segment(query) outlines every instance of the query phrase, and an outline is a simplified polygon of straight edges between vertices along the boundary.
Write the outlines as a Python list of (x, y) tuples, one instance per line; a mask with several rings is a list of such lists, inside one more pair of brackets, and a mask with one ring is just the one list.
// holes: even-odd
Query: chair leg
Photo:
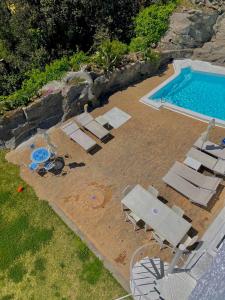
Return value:
[(144, 227), (145, 232), (148, 232), (146, 231), (150, 228), (149, 227), (146, 223)]

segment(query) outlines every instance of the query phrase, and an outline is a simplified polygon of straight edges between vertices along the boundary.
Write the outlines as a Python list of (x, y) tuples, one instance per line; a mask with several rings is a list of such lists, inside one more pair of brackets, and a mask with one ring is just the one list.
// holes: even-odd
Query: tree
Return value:
[(33, 68), (43, 69), (45, 64), (62, 56), (69, 55), (78, 49), (86, 52), (92, 47), (93, 43), (97, 44), (101, 43), (101, 37), (119, 40), (123, 42), (129, 42), (133, 35), (134, 29), (133, 19), (136, 15), (141, 7), (156, 1), (146, 0), (40, 0), (0, 0), (0, 54), (10, 68), (6, 69), (4, 65), (0, 67), (0, 93), (4, 95), (10, 93), (19, 87), (21, 83), (26, 77), (26, 72)]

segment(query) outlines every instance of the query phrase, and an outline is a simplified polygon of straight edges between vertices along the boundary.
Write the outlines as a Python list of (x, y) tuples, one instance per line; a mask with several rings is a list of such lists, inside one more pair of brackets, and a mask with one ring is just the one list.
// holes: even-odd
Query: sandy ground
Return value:
[[(171, 255), (168, 250), (159, 251), (157, 244), (151, 240), (151, 232), (145, 232), (141, 229), (134, 232), (132, 224), (124, 222), (124, 217), (121, 211), (120, 204), (123, 189), (128, 185), (140, 184), (145, 187), (151, 184), (159, 190), (161, 196), (168, 201), (169, 206), (175, 204), (183, 208), (186, 216), (190, 219), (192, 226), (201, 236), (224, 204), (224, 192), (213, 202), (208, 210), (192, 204), (184, 197), (164, 184), (161, 179), (176, 160), (183, 161), (186, 153), (199, 136), (206, 128), (206, 124), (199, 121), (165, 109), (157, 111), (139, 102), (140, 98), (170, 76), (174, 69), (170, 65), (165, 72), (158, 76), (154, 76), (138, 84), (132, 86), (111, 96), (108, 104), (93, 111), (92, 116), (98, 116), (116, 106), (133, 116), (128, 122), (118, 129), (112, 129), (113, 139), (106, 144), (99, 143), (102, 149), (93, 155), (88, 154), (72, 141), (58, 128), (51, 129), (51, 137), (57, 149), (59, 155), (69, 154), (69, 158), (65, 160), (66, 164), (74, 162), (83, 164), (71, 170), (66, 166), (65, 170), (68, 174), (59, 177), (48, 174), (43, 177), (31, 172), (25, 167), (21, 165), (21, 175), (24, 180), (33, 187), (39, 197), (48, 201), (56, 203), (87, 238), (125, 280), (129, 280), (129, 264), (132, 254), (137, 248), (146, 243), (152, 243), (151, 256), (159, 256), (168, 261)], [(7, 159), (16, 164), (28, 164), (31, 151), (29, 147), (30, 142), (9, 153)], [(211, 139), (217, 142), (225, 135), (225, 129), (215, 128), (211, 133)], [(35, 145), (45, 145), (42, 138), (36, 136)]]

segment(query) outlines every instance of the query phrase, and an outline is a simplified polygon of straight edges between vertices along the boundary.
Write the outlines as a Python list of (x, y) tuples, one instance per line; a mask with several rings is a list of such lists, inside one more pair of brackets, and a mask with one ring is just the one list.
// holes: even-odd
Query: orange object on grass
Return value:
[(22, 192), (24, 188), (21, 186), (20, 185), (17, 189), (18, 194), (19, 193)]

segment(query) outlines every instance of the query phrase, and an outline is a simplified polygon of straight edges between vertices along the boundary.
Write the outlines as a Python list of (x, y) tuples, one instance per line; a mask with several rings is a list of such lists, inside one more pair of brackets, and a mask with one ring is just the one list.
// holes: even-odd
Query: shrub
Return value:
[(143, 37), (147, 39), (149, 45), (154, 44), (152, 43), (157, 43), (168, 28), (169, 21), (169, 17), (176, 7), (176, 2), (178, 1), (169, 1), (168, 3), (163, 5), (163, 4), (159, 5), (157, 4), (151, 5), (141, 11), (140, 12), (135, 19), (135, 32), (137, 37)]
[(46, 66), (44, 71), (39, 70), (35, 69), (26, 74), (27, 79), (23, 83), (21, 88), (12, 94), (4, 97), (0, 97), (0, 113), (3, 113), (4, 111), (14, 109), (20, 106), (25, 106), (30, 102), (32, 97), (36, 95), (37, 91), (44, 85), (53, 80), (57, 80), (62, 78), (66, 71), (70, 70), (70, 64), (69, 66), (68, 58), (64, 57), (61, 59), (55, 60), (50, 64)]
[(79, 51), (81, 52), (78, 52), (71, 56), (69, 62), (70, 65), (73, 70), (76, 71), (80, 70), (80, 68), (82, 65), (83, 64), (88, 63), (89, 59), (89, 58), (83, 51)]
[(131, 40), (129, 47), (129, 51), (132, 52), (144, 52), (148, 47), (148, 42), (146, 38), (141, 36), (137, 37), (136, 37)]
[(92, 58), (92, 60), (98, 67), (102, 68), (105, 72), (109, 72), (110, 71), (115, 67), (117, 67), (120, 63), (122, 59), (123, 55), (124, 55), (128, 52), (128, 48), (127, 45), (117, 40), (110, 41), (108, 38), (107, 40), (103, 41), (101, 45), (98, 48), (96, 52)]
[(156, 65), (160, 64), (159, 63), (160, 57), (159, 53), (158, 53), (154, 51), (150, 48), (146, 49), (143, 53), (143, 59), (146, 61), (148, 61)]

